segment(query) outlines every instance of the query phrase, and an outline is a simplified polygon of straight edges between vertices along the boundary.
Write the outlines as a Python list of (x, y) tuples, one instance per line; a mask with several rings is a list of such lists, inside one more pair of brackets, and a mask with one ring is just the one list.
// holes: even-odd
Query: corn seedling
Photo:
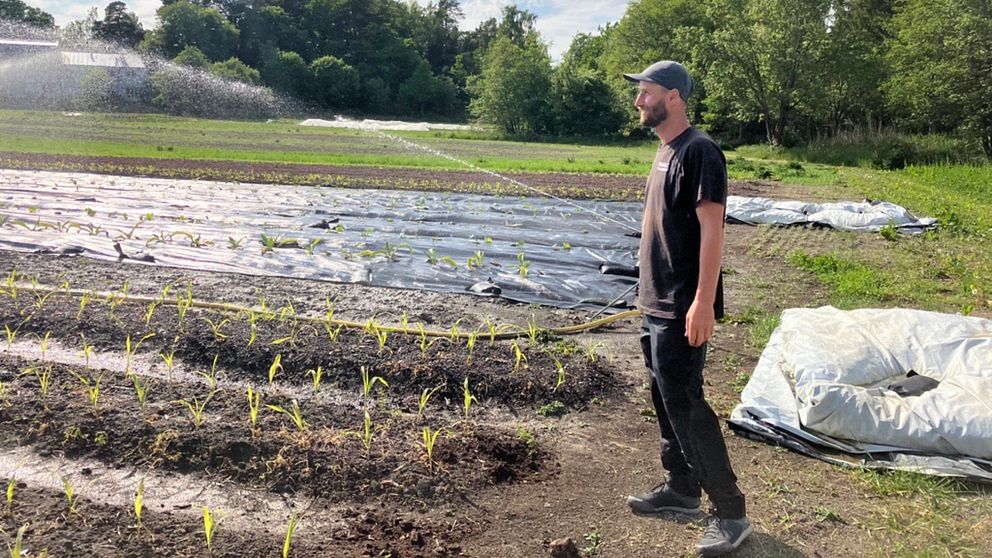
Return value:
[(474, 254), (467, 259), (466, 265), (467, 269), (471, 270), (477, 268), (481, 268), (484, 263), (484, 252), (476, 250)]
[(460, 267), (455, 259), (450, 256), (441, 256), (441, 262), (447, 264), (453, 269)]
[(45, 336), (41, 337), (40, 344), (41, 360), (43, 361), (46, 359), (46, 355), (50, 337), (52, 331), (46, 331)]
[(192, 287), (191, 283), (187, 283), (185, 293), (177, 295), (176, 301), (176, 305), (179, 321), (178, 326), (181, 331), (183, 328), (185, 319), (188, 312), (193, 305), (192, 291)]
[(131, 338), (130, 335), (127, 336), (125, 345), (126, 351), (126, 360), (125, 371), (126, 377), (130, 377), (132, 374), (131, 366), (133, 361), (133, 358), (143, 342), (155, 336), (155, 333), (148, 333), (139, 340), (132, 346)]
[(217, 389), (209, 393), (202, 401), (194, 397), (192, 401), (186, 400), (182, 400), (174, 401), (174, 403), (180, 404), (186, 407), (189, 411), (191, 415), (191, 421), (195, 428), (199, 428), (205, 421), (204, 411), (206, 406), (212, 398), (217, 393)]
[(425, 387), (420, 396), (418, 404), (418, 418), (422, 418), (425, 409), (431, 397), (444, 386), (442, 384), (431, 389)]
[(400, 319), (400, 329), (402, 329), (404, 334), (408, 333), (409, 319), (407, 312), (403, 312)]
[(131, 377), (137, 400), (138, 400), (140, 409), (144, 412), (147, 402), (147, 396), (150, 380), (141, 380), (138, 375), (134, 374)]
[(377, 382), (381, 384), (388, 389), (389, 385), (382, 377), (378, 376), (370, 377), (369, 369), (365, 366), (361, 366), (360, 369), (363, 384), (362, 391), (362, 395), (363, 399), (369, 399), (372, 390)]
[(17, 297), (18, 289), (16, 285), (17, 276), (17, 272), (12, 270), (8, 275), (6, 279), (4, 293), (8, 295), (11, 299), (16, 301)]
[(4, 329), (7, 345), (7, 350), (9, 351), (19, 332), (21, 328), (30, 318), (25, 318), (15, 329), (11, 329), (8, 324), (4, 324)]
[(276, 375), (278, 372), (283, 370), (283, 366), (281, 364), (281, 360), (282, 356), (281, 353), (276, 355), (272, 363), (269, 368), (268, 375), (269, 385), (272, 386)]
[(89, 361), (90, 357), (94, 355), (93, 345), (88, 344), (84, 334), (81, 333), (82, 349), (80, 355), (84, 357), (85, 368), (89, 368)]
[(372, 440), (373, 438), (373, 433), (371, 417), (367, 409), (364, 412), (364, 427), (362, 432), (357, 434), (357, 435), (362, 442), (365, 449), (366, 457), (370, 454)]
[(296, 347), (296, 340), (301, 328), (294, 315), (294, 321), (290, 329), (289, 335), (281, 338), (276, 339), (270, 342), (270, 345), (276, 345), (287, 344), (292, 347)]
[(487, 319), (484, 323), (487, 328), (490, 342), (490, 346), (495, 346), (496, 339), (497, 335), (506, 331), (513, 328), (507, 324), (499, 325)]
[(311, 376), (313, 393), (315, 394), (319, 392), (321, 381), (322, 381), (323, 373), (322, 367), (319, 365), (314, 369), (308, 369), (306, 373)]
[(530, 261), (525, 259), (525, 255), (524, 252), (520, 252), (517, 254), (518, 264), (518, 273), (521, 278), (526, 278), (529, 272)]
[(527, 358), (520, 347), (517, 338), (511, 343), (511, 349), (513, 350), (515, 361), (514, 372), (518, 371), (523, 362), (526, 366)]
[(531, 346), (537, 345), (542, 332), (542, 330), (538, 325), (535, 318), (533, 316), (528, 320), (526, 334)]
[(310, 425), (303, 419), (300, 407), (297, 401), (294, 399), (289, 410), (276, 405), (267, 404), (266, 407), (276, 412), (287, 415), (292, 421), (299, 432), (306, 432)]
[(81, 319), (86, 307), (92, 299), (93, 295), (91, 291), (86, 291), (81, 295), (79, 303), (79, 308), (76, 317), (77, 321), (81, 320)]
[(288, 522), (282, 553), (282, 558), (289, 558), (292, 540), (292, 538), (298, 525), (300, 519), (300, 515), (294, 511), (291, 515)]
[(462, 319), (457, 319), (451, 326), (449, 332), (449, 340), (451, 343), (456, 344), (459, 337), (460, 333), (458, 329), (458, 326)]
[(478, 401), (474, 395), (470, 391), (468, 378), (466, 377), (463, 384), (463, 403), (466, 421), (469, 417), (470, 411), (473, 402), (478, 403)]
[(419, 330), (419, 341), (418, 346), (422, 354), (422, 355), (426, 355), (429, 349), (438, 339), (430, 339), (428, 342), (428, 337), (424, 329), (423, 324), (418, 324)]
[(429, 469), (433, 469), (433, 458), (436, 441), (439, 434), (441, 433), (442, 429), (431, 432), (429, 427), (425, 426), (422, 430), (422, 437), (427, 459)]
[(332, 322), (328, 321), (323, 322), (324, 327), (329, 339), (330, 343), (335, 343), (342, 330), (344, 326), (340, 324), (333, 328), (332, 327)]
[(590, 341), (587, 345), (584, 346), (584, 353), (586, 357), (590, 363), (595, 363), (598, 357), (597, 350), (604, 344), (601, 342), (594, 342)]
[(6, 507), (9, 513), (10, 509), (11, 510), (15, 493), (16, 479), (13, 477), (8, 480), (5, 495)]
[(110, 316), (115, 317), (116, 310), (127, 298), (130, 286), (128, 281), (125, 280), (120, 291), (117, 293), (113, 293), (109, 294), (107, 300), (109, 307)]
[(46, 400), (51, 383), (52, 366), (50, 365), (44, 368), (37, 367), (27, 367), (19, 376), (31, 375), (35, 376), (39, 384), (39, 389), (42, 400)]
[(242, 237), (237, 239), (230, 237), (228, 239), (228, 248), (231, 250), (235, 250), (239, 249), (242, 245), (246, 237)]
[(319, 238), (314, 238), (305, 246), (305, 250), (308, 256), (312, 257), (316, 248), (319, 244), (323, 242), (323, 239)]
[(9, 389), (6, 383), (0, 382), (0, 404), (5, 408), (10, 408), (9, 393)]
[(101, 393), (101, 383), (103, 378), (102, 374), (96, 377), (89, 377), (73, 372), (71, 372), (80, 382), (83, 386), (89, 401), (93, 408), (94, 413), (99, 413), (99, 400)]
[(208, 507), (204, 506), (203, 509), (203, 523), (206, 546), (207, 546), (208, 552), (212, 551), (212, 544), (216, 528), (216, 523), (213, 512)]
[(468, 334), (466, 341), (467, 353), (467, 357), (466, 364), (471, 365), (473, 357), (474, 349), (476, 343), (480, 333), (476, 331), (473, 331)]
[(206, 317), (201, 318), (208, 323), (213, 333), (215, 339), (219, 341), (220, 340), (227, 339), (227, 335), (226, 335), (221, 331), (224, 326), (230, 323), (230, 319), (225, 318), (219, 321), (220, 322), (215, 322)]
[(376, 328), (374, 332), (374, 336), (376, 340), (380, 354), (385, 348), (386, 342), (388, 338), (388, 331), (382, 328)]
[[(40, 289), (34, 284), (35, 289), (33, 291), (35, 298), (34, 306), (37, 311), (41, 311), (47, 300), (58, 292), (57, 290), (53, 290), (46, 292)], [(64, 281), (60, 289), (64, 289), (68, 290), (69, 286), (68, 281)], [(36, 283), (36, 281), (32, 282)]]
[(248, 342), (245, 346), (250, 347), (254, 344), (257, 336), (257, 324), (256, 326), (257, 314), (253, 311), (249, 311), (249, 329), (250, 329)]
[(204, 378), (212, 390), (216, 390), (218, 378), (217, 377), (217, 363), (219, 356), (219, 354), (213, 358), (211, 369), (209, 373), (200, 372), (199, 375)]
[(171, 379), (174, 362), (175, 349), (174, 347), (167, 353), (163, 351), (159, 353), (166, 366), (168, 375)]
[(439, 258), (436, 249), (432, 248), (429, 248), (426, 250), (427, 260), (428, 263), (433, 266), (438, 264)]
[(24, 535), (29, 526), (30, 525), (23, 525), (18, 529), (13, 546), (8, 543), (8, 551), (10, 555), (10, 558), (27, 558), (23, 546), (23, 541)]
[(552, 357), (556, 367), (557, 373), (557, 378), (555, 386), (552, 391), (557, 391), (565, 382), (565, 367), (563, 363), (555, 357)]
[(247, 397), (249, 409), (249, 419), (253, 432), (256, 428), (258, 419), (258, 415), (260, 407), (261, 396), (260, 392), (254, 390), (250, 384), (247, 389)]
[(79, 514), (76, 508), (78, 497), (68, 477), (64, 476), (62, 478), (64, 494), (65, 495), (69, 513)]
[(144, 480), (143, 478), (139, 480), (133, 504), (133, 507), (137, 523), (139, 530), (142, 526), (142, 516), (144, 504)]

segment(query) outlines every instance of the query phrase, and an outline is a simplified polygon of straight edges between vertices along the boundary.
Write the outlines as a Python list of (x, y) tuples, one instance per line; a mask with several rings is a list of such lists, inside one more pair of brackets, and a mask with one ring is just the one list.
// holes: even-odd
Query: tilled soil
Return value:
[[(298, 328), (295, 345), (272, 342), (292, 334), (292, 320), (260, 320), (253, 345), (248, 317), (190, 310), (181, 336), (176, 307), (159, 307), (145, 324), (146, 305), (110, 308), (107, 299), (94, 298), (77, 321), (78, 303), (54, 297), (32, 312), (37, 299), (24, 292), (19, 307), (2, 298), (0, 323), (22, 328), (9, 349), (0, 337), (0, 372), (11, 406), (0, 405), (1, 482), (15, 478), (14, 504), (2, 517), (0, 537), (11, 543), (21, 525), (33, 556), (47, 546), (51, 556), (206, 556), (200, 507), (230, 507), (217, 490), (240, 494), (251, 514), (229, 509), (217, 528), (214, 556), (279, 556), (291, 508), (303, 513), (290, 556), (470, 556), (488, 558), (547, 557), (551, 540), (570, 536), (588, 557), (688, 556), (701, 530), (700, 517), (634, 517), (624, 505), (624, 496), (654, 485), (663, 475), (658, 457), (658, 437), (637, 344), (637, 322), (625, 320), (575, 338), (580, 350), (566, 356), (553, 339), (535, 345), (521, 339), (530, 367), (516, 369), (510, 342), (479, 338), (470, 364), (465, 344), (439, 339), (422, 356), (416, 336), (389, 335), (383, 352), (369, 333), (344, 330), (333, 344), (322, 329)], [(275, 311), (291, 303), (299, 315), (322, 316), (329, 298), (340, 318), (398, 324), (405, 313), (410, 323), (444, 331), (460, 318), (462, 332), (491, 322), (559, 326), (579, 322), (588, 316), (578, 311), (534, 307), (478, 297), (172, 269), (155, 266), (0, 252), (0, 280), (14, 270), (57, 288), (66, 279), (78, 290), (127, 292), (155, 298), (170, 283), (173, 297), (189, 284), (196, 298), (256, 306), (261, 295)], [(891, 548), (928, 544), (919, 524), (935, 519), (925, 502), (902, 495), (881, 496), (846, 470), (727, 434), (727, 442), (756, 534), (731, 557), (885, 556)], [(728, 225), (725, 259), (729, 320), (718, 325), (707, 358), (705, 394), (719, 416), (726, 419), (760, 353), (751, 340), (751, 325), (739, 317), (755, 306), (772, 315), (787, 307), (824, 304), (828, 292), (808, 275), (789, 266), (785, 256), (799, 245), (838, 250), (872, 250), (880, 240), (855, 234)], [(989, 555), (988, 505), (980, 497), (958, 499), (930, 538), (937, 541), (960, 525), (961, 555)], [(188, 489), (181, 499), (161, 490), (149, 494), (141, 534), (129, 502), (138, 478)], [(143, 411), (126, 376), (125, 340), (152, 332), (130, 363), (137, 377), (152, 382)], [(182, 400), (203, 400), (212, 390), (207, 379), (217, 355), (217, 392), (206, 406), (204, 423), (196, 428)], [(75, 372), (86, 376), (105, 371), (100, 411), (94, 411)], [(33, 469), (50, 465), (72, 480), (79, 492), (78, 514), (68, 512), (59, 477)], [(311, 427), (304, 438), (286, 415), (263, 406), (267, 403), (289, 408), (295, 398)], [(264, 392), (256, 433), (248, 423), (247, 384)], [(390, 383), (375, 386), (370, 399), (359, 396), (362, 364)], [(427, 461), (421, 435), (424, 426), (442, 429), (432, 461)], [(313, 395), (305, 368), (321, 362), (327, 375), (320, 393)], [(466, 376), (477, 399), (465, 421), (461, 388)], [(557, 399), (568, 413), (560, 418), (542, 416), (537, 411)], [(92, 463), (114, 470), (129, 483), (106, 483)], [(52, 366), (50, 392), (41, 399), (38, 372)], [(550, 350), (566, 367), (566, 383), (559, 390)], [(775, 194), (773, 184), (735, 185), (757, 195)], [(79, 332), (100, 349), (85, 364)], [(360, 437), (368, 410), (373, 440), (368, 453)], [(283, 354), (283, 366), (269, 386), (268, 369), (275, 354)], [(418, 418), (421, 390), (441, 386)], [(173, 378), (158, 353), (175, 347)], [(583, 354), (590, 343), (599, 343), (595, 364)], [(206, 320), (228, 320), (217, 337)], [(52, 331), (44, 360), (39, 346), (47, 331)]]

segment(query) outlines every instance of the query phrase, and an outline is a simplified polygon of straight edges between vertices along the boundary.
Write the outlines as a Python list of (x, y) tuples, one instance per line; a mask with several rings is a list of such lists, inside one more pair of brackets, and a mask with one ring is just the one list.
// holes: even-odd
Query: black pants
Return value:
[(737, 479), (732, 468), (717, 416), (704, 399), (702, 374), (705, 362), (706, 346), (692, 347), (685, 336), (685, 323), (683, 319), (669, 320), (644, 315), (640, 339), (646, 365), (650, 373), (652, 399), (661, 432), (661, 461), (669, 473), (669, 484), (675, 491), (688, 496), (699, 496), (701, 489), (709, 496), (715, 516), (733, 519), (745, 517), (745, 500), (737, 485)]

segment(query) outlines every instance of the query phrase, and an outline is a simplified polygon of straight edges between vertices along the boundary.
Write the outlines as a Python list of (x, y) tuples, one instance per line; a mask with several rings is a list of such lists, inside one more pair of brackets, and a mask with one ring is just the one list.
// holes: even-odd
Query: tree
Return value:
[(201, 50), (191, 45), (184, 48), (173, 60), (173, 64), (202, 69), (208, 69), (210, 66), (210, 61)]
[(829, 128), (836, 132), (845, 126), (865, 126), (870, 130), (886, 116), (885, 98), (882, 92), (882, 85), (888, 77), (888, 68), (884, 59), (884, 42), (888, 34), (887, 28), (893, 12), (893, 0), (835, 0), (832, 10), (832, 24), (829, 30), (829, 51), (826, 56), (830, 66), (825, 75), (823, 94), (825, 98), (823, 119)]
[(443, 113), (449, 110), (456, 96), (455, 85), (448, 79), (440, 79), (432, 75), (430, 65), (423, 60), (417, 70), (405, 81), (399, 86), (399, 100), (407, 111), (415, 112), (422, 116), (426, 113)]
[(233, 81), (237, 81), (253, 85), (259, 84), (261, 80), (259, 71), (246, 65), (239, 59), (233, 57), (225, 61), (212, 63), (210, 67), (211, 73), (225, 79)]
[(908, 122), (919, 130), (951, 131), (959, 129), (979, 143), (987, 157), (992, 158), (992, 81), (992, 59), (989, 55), (989, 46), (992, 42), (992, 6), (987, 0), (907, 0), (896, 13), (892, 22), (893, 36), (889, 44), (888, 60), (894, 72), (884, 88), (893, 105), (903, 111)]
[(26, 5), (22, 0), (0, 0), (0, 20), (6, 20), (14, 22), (24, 23), (32, 26), (51, 29), (55, 26), (54, 17), (38, 8)]
[(423, 7), (415, 3), (409, 3), (410, 15), (409, 34), (419, 53), (425, 58), (434, 74), (443, 75), (451, 70), (459, 53), (459, 44), (461, 33), (457, 25), (464, 15), (457, 0), (438, 0), (435, 4), (433, 0)]
[(95, 38), (111, 43), (134, 49), (143, 39), (145, 32), (133, 11), (128, 13), (126, 3), (119, 1), (113, 1), (105, 9), (105, 15), (102, 21), (95, 21), (93, 28), (93, 33)]
[(469, 81), (469, 90), (473, 96), (470, 106), (471, 114), (483, 121), (494, 124), (501, 131), (512, 134), (521, 133), (542, 133), (547, 130), (548, 116), (548, 102), (551, 69), (546, 47), (532, 35), (521, 48), (508, 37), (499, 37), (489, 48), (483, 59), (482, 73)]
[(767, 141), (773, 145), (783, 145), (798, 116), (822, 113), (825, 73), (830, 66), (827, 23), (831, 0), (810, 0), (799, 2), (788, 0), (708, 0), (709, 14), (717, 26), (711, 35), (696, 34), (695, 63), (704, 67), (704, 83), (712, 109), (727, 111), (742, 122), (757, 118), (764, 123)]
[(307, 64), (298, 53), (278, 50), (271, 50), (263, 56), (263, 65), (260, 71), (263, 81), (272, 88), (291, 95), (298, 96), (302, 95), (305, 91), (309, 77), (309, 70)]
[(360, 76), (356, 70), (339, 58), (328, 55), (319, 58), (313, 61), (310, 66), (311, 81), (310, 92), (310, 98), (328, 107), (340, 109), (353, 107), (360, 87)]
[(161, 25), (146, 37), (147, 46), (172, 58), (187, 46), (196, 46), (212, 61), (226, 60), (235, 54), (238, 46), (239, 30), (215, 8), (208, 8), (192, 3), (188, 0), (179, 0), (173, 3), (165, 5), (158, 9), (157, 14)]

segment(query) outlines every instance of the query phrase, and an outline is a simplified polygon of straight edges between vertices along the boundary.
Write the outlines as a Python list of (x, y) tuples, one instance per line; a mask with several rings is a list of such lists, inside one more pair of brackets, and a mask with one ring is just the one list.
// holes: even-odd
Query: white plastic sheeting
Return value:
[[(773, 333), (730, 421), (736, 429), (779, 442), (791, 440), (820, 458), (836, 451), (859, 456), (863, 464), (902, 468), (992, 480), (992, 320), (905, 309), (840, 311), (829, 306), (816, 309), (792, 309), (784, 311), (780, 325)], [(938, 381), (937, 386), (916, 396), (901, 396), (886, 387), (912, 372)]]
[(309, 126), (354, 129), (398, 131), (421, 131), (446, 130), (472, 130), (478, 128), (467, 125), (447, 124), (420, 122), (392, 121), (385, 121), (366, 119), (360, 121), (340, 118), (335, 120), (307, 119), (300, 123), (301, 126)]
[[(301, 278), (460, 293), (477, 284), (499, 286), (504, 298), (531, 303), (598, 309), (629, 289), (635, 279), (598, 272), (603, 262), (634, 266), (639, 240), (625, 234), (640, 223), (641, 203), (578, 201), (568, 207), (547, 198), (502, 197), (468, 194), (197, 181), (0, 169), (0, 249), (57, 253), (69, 247), (88, 257), (116, 260), (115, 240), (128, 256), (151, 256), (157, 265), (203, 270)], [(285, 242), (282, 246), (263, 251), (262, 235)]]
[(797, 201), (784, 201), (757, 197), (753, 198), (734, 196), (729, 196), (727, 202), (727, 216), (740, 222), (752, 224), (805, 225), (822, 225), (841, 230), (856, 231), (877, 231), (890, 223), (902, 232), (920, 232), (937, 224), (936, 218), (918, 218), (901, 206), (887, 202), (855, 202), (813, 203)]

